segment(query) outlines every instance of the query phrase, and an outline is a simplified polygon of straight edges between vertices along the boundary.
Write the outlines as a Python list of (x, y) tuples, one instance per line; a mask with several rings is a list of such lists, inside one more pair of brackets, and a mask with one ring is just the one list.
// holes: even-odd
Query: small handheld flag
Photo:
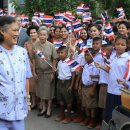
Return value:
[(34, 51), (36, 54), (38, 56), (47, 63), (50, 67), (54, 68), (46, 59), (46, 58), (43, 53), (39, 50), (34, 50)]

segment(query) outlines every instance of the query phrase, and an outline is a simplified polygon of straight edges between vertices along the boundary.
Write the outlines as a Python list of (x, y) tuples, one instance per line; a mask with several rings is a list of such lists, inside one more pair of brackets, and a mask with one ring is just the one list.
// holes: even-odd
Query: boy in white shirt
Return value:
[[(54, 120), (60, 122), (61, 121), (66, 124), (71, 122), (72, 121), (71, 118), (71, 114), (72, 98), (72, 91), (71, 91), (73, 86), (74, 80), (74, 75), (72, 73), (72, 68), (68, 65), (67, 65), (66, 61), (68, 53), (67, 48), (65, 46), (61, 46), (58, 50), (58, 53), (60, 61), (59, 60), (57, 68), (58, 74), (57, 91), (57, 98), (60, 104), (61, 112), (59, 116)], [(67, 106), (67, 116), (65, 116), (65, 111), (64, 113), (65, 107), (66, 104)]]

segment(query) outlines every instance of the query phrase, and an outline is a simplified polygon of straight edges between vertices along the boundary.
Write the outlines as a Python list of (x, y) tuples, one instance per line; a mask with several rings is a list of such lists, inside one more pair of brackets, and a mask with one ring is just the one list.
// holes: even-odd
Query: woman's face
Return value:
[(128, 31), (127, 27), (123, 24), (120, 24), (118, 27), (118, 32), (123, 35), (127, 36), (128, 32)]
[(50, 30), (50, 34), (53, 38), (54, 36), (54, 32), (55, 28), (53, 27), (51, 27)]
[(86, 40), (87, 38), (87, 31), (86, 30), (82, 30), (81, 33), (81, 35), (80, 35), (83, 40)]
[(56, 29), (54, 35), (55, 33), (55, 38), (60, 38), (61, 37), (60, 32), (60, 28), (58, 28)]
[(17, 22), (14, 22), (9, 25), (8, 26), (7, 30), (0, 32), (3, 34), (4, 38), (4, 40), (6, 43), (7, 44), (10, 46), (17, 44), (17, 42), (19, 34), (19, 26)]
[(62, 39), (67, 39), (68, 37), (68, 32), (66, 28), (62, 28), (61, 31), (61, 35)]
[(47, 41), (48, 35), (46, 30), (41, 30), (38, 35), (39, 37), (39, 39), (42, 45), (44, 43)]
[(36, 29), (31, 29), (30, 32), (30, 37), (32, 40), (36, 40), (38, 36)]
[(92, 38), (96, 37), (100, 37), (100, 35), (101, 31), (100, 31), (94, 26), (90, 28), (90, 35)]

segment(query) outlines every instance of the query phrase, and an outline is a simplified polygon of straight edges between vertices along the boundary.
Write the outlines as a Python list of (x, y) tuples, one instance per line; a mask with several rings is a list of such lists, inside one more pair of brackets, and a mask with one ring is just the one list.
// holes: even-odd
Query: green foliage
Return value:
[(82, 3), (89, 4), (91, 8), (91, 10), (93, 17), (99, 17), (100, 13), (104, 11), (107, 11), (110, 16), (112, 17), (116, 16), (116, 8), (118, 7), (122, 7), (124, 8), (127, 15), (127, 17), (130, 13), (129, 6), (130, 8), (130, 0), (24, 0), (25, 4), (25, 6), (24, 7), (20, 7), (18, 3), (18, 0), (11, 0), (14, 2), (14, 6), (16, 9), (18, 13), (23, 13), (23, 12), (29, 15), (30, 16), (32, 16), (34, 12), (39, 11), (46, 13), (44, 14), (52, 15), (56, 12), (64, 12), (62, 11), (70, 10), (75, 14), (76, 9), (77, 5), (81, 4)]

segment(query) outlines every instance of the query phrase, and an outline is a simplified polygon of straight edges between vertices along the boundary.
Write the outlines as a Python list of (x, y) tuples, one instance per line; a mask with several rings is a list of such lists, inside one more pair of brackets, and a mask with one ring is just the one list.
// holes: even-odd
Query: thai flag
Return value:
[(72, 33), (72, 26), (70, 22), (67, 22), (66, 25), (66, 27), (69, 33)]
[(68, 66), (70, 66), (73, 70), (78, 71), (81, 69), (81, 68), (78, 62), (76, 61), (72, 58), (71, 59), (67, 58), (65, 61)]
[(21, 18), (22, 26), (24, 26), (30, 23), (29, 20), (30, 19), (26, 16)]
[(65, 14), (63, 18), (62, 24), (63, 23), (65, 26), (67, 22), (72, 22), (73, 19), (71, 15)]
[(92, 20), (92, 17), (90, 12), (86, 13), (83, 13), (83, 22), (88, 22)]
[(118, 19), (117, 17), (118, 21), (120, 19), (124, 19), (125, 15), (124, 9), (121, 7), (119, 8), (117, 8)]
[(71, 11), (69, 10), (68, 10), (64, 13), (71, 16), (73, 15)]
[(73, 70), (75, 71), (79, 71), (81, 68), (81, 67), (77, 61), (75, 61), (70, 65)]
[(34, 16), (40, 17), (39, 16), (39, 12), (34, 12)]
[(82, 25), (80, 21), (76, 21), (72, 23), (72, 24), (74, 31), (75, 32), (79, 32), (83, 29)]
[(57, 49), (63, 45), (63, 41), (60, 41), (54, 40), (53, 43), (56, 49)]
[(54, 17), (53, 16), (45, 15), (44, 14), (43, 23), (44, 24), (49, 27), (52, 25)]
[(3, 16), (4, 15), (3, 11), (4, 10), (0, 8), (0, 16)]
[(106, 23), (105, 26), (105, 31), (104, 29), (105, 35), (105, 37), (111, 40), (112, 39), (113, 39), (115, 35), (114, 34), (113, 30), (110, 23)]
[(127, 66), (125, 74), (123, 78), (125, 80), (129, 80), (130, 78), (130, 60), (128, 60)]
[(89, 6), (84, 5), (83, 7), (83, 11), (87, 13), (91, 11), (90, 10)]
[(77, 41), (77, 45), (81, 51), (82, 52), (84, 52), (89, 49), (87, 47), (85, 44), (82, 39), (80, 39)]
[(16, 17), (16, 14), (15, 13), (11, 13), (10, 16), (15, 17)]
[(38, 18), (39, 17), (42, 21), (44, 17), (44, 13), (43, 12), (39, 12)]
[(82, 15), (84, 11), (84, 9), (81, 5), (79, 6), (78, 6), (76, 11), (77, 15)]
[(102, 20), (103, 23), (106, 23), (104, 22), (108, 20), (108, 17), (106, 13), (107, 12), (101, 13), (101, 16), (100, 16)]
[(42, 25), (41, 24), (41, 21), (39, 17), (35, 16), (32, 17), (32, 22), (36, 24), (38, 26)]
[(38, 57), (39, 56), (42, 60), (46, 60), (46, 58), (40, 50), (34, 50), (34, 51)]
[(107, 58), (106, 52), (103, 50), (101, 52), (102, 56), (104, 59), (104, 63), (109, 64), (110, 64), (110, 62)]
[(54, 20), (57, 22), (62, 23), (64, 15), (62, 14), (64, 13), (58, 13), (54, 15)]

